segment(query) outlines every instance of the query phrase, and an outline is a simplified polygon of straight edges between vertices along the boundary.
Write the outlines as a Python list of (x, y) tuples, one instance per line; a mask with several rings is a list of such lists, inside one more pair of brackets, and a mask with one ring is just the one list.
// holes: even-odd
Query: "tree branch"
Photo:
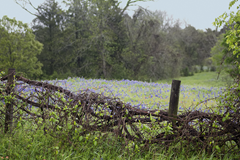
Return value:
[[(22, 8), (32, 15), (37, 16), (37, 15), (31, 12), (23, 5), (22, 5), (17, 1), (19, 0), (15, 0), (16, 3)], [(30, 4), (34, 9), (38, 11), (39, 10), (35, 7), (34, 7), (30, 1), (31, 0), (28, 0), (28, 4)]]

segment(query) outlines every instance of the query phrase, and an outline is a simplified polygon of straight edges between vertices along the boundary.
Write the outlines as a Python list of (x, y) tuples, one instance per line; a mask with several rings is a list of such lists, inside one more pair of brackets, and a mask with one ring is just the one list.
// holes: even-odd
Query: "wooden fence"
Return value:
[[(238, 153), (240, 146), (240, 98), (234, 101), (234, 106), (218, 106), (225, 112), (220, 114), (215, 112), (207, 113), (200, 111), (186, 111), (177, 116), (180, 87), (181, 81), (173, 80), (172, 85), (169, 106), (169, 111), (161, 110), (139, 109), (123, 102), (117, 98), (109, 97), (86, 90), (76, 95), (70, 91), (57, 86), (42, 82), (30, 80), (19, 76), (15, 76), (15, 69), (9, 69), (7, 76), (0, 79), (2, 81), (7, 80), (7, 86), (6, 93), (9, 97), (13, 96), (25, 103), (36, 107), (40, 109), (40, 113), (35, 113), (30, 111), (24, 105), (20, 105), (20, 109), (31, 117), (34, 121), (35, 125), (42, 125), (38, 123), (39, 118), (48, 121), (52, 118), (52, 111), (59, 115), (55, 122), (45, 125), (46, 128), (45, 133), (50, 132), (57, 135), (62, 134), (56, 129), (56, 125), (69, 131), (67, 137), (71, 139), (74, 130), (81, 128), (82, 130), (78, 132), (79, 136), (85, 135), (91, 132), (110, 132), (127, 140), (136, 141), (147, 144), (152, 143), (156, 143), (167, 146), (178, 143), (184, 147), (192, 145), (189, 149), (200, 150), (204, 150), (211, 153), (216, 149), (215, 146), (218, 145), (222, 153), (234, 152)], [(25, 98), (14, 91), (14, 79), (21, 81), (29, 85), (45, 89), (45, 91), (38, 91), (35, 87), (38, 97), (37, 102), (31, 101), (31, 97)], [(5, 119), (5, 133), (11, 131), (14, 117), (14, 109), (13, 105), (17, 106), (16, 102), (12, 102), (10, 98), (6, 104)], [(65, 99), (53, 94), (57, 92), (64, 94)], [(51, 98), (57, 106), (50, 103)]]

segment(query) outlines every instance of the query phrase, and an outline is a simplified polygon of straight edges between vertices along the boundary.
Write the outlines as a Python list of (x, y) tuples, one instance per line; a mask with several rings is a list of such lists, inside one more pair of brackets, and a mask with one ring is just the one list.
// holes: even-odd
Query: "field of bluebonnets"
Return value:
[[(60, 86), (75, 93), (80, 93), (84, 90), (90, 90), (90, 91), (103, 94), (105, 96), (115, 97), (138, 108), (161, 109), (167, 109), (169, 105), (169, 101), (171, 88), (171, 81), (147, 82), (128, 80), (116, 80), (94, 79), (87, 79), (76, 77), (73, 78), (69, 77), (68, 79), (62, 80), (57, 80), (45, 81), (55, 85)], [(179, 108), (179, 112), (186, 110), (200, 110), (204, 112), (211, 112), (217, 105), (216, 98), (221, 95), (225, 87), (220, 79), (217, 80), (216, 73), (210, 72), (205, 72), (203, 73), (198, 73), (196, 76), (192, 77), (192, 81), (190, 76), (187, 81), (183, 78), (180, 91)], [(18, 90), (30, 94), (34, 92), (34, 88), (27, 88), (23, 89), (25, 86), (18, 86)], [(196, 82), (202, 82), (204, 74), (206, 76), (205, 82), (206, 85), (198, 85), (194, 83), (194, 78), (198, 78)], [(211, 87), (211, 83), (216, 85), (215, 87)], [(217, 86), (216, 84), (221, 84)]]
[[(153, 83), (130, 80), (113, 80), (95, 79), (73, 78), (69, 78), (65, 80), (59, 80), (47, 81), (50, 83), (55, 84), (76, 93), (79, 93), (83, 90), (89, 90), (93, 92), (100, 93), (106, 96), (116, 97), (122, 100), (126, 103), (128, 103), (139, 108), (143, 108), (143, 109), (147, 107), (151, 109), (164, 109), (168, 108), (171, 88), (171, 84), (166, 82), (164, 83), (151, 82)], [(210, 108), (216, 106), (216, 99), (214, 99), (223, 93), (224, 86), (220, 87), (196, 86), (192, 85), (182, 84), (180, 91), (179, 110), (183, 110), (185, 109), (192, 110), (196, 110), (209, 111)]]

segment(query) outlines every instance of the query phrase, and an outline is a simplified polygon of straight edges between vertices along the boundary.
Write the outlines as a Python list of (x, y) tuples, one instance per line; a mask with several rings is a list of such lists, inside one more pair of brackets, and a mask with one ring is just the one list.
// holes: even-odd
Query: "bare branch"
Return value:
[[(30, 0), (27, 1), (29, 2), (25, 2), (25, 0), (15, 0), (15, 1), (19, 6), (32, 15), (37, 16), (37, 15), (28, 10), (25, 6), (25, 5), (26, 4), (30, 4), (34, 9), (38, 11), (38, 9), (32, 5), (32, 2), (31, 4)], [(22, 5), (17, 1), (23, 1), (26, 3), (23, 5)]]

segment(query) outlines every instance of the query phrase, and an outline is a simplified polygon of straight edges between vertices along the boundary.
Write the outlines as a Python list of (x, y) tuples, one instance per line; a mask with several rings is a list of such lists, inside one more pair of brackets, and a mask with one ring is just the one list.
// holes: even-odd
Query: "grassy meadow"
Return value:
[[(114, 137), (113, 135), (101, 136), (97, 133), (90, 134), (85, 137), (73, 137), (74, 141), (71, 145), (63, 142), (67, 140), (59, 138), (54, 138), (49, 135), (44, 135), (43, 130), (34, 130), (30, 122), (26, 122), (22, 127), (15, 129), (12, 134), (0, 134), (0, 159), (37, 159), (41, 160), (52, 159), (60, 160), (75, 159), (105, 160), (110, 159), (157, 159), (161, 160), (164, 159), (168, 160), (173, 159), (189, 159), (193, 160), (202, 159), (219, 159), (219, 154), (221, 153), (213, 152), (211, 156), (197, 151), (188, 153), (184, 149), (179, 153), (173, 150), (179, 146), (173, 146), (166, 150), (166, 149), (158, 145), (151, 145), (147, 148), (138, 144), (139, 148), (131, 147), (137, 145), (132, 142), (126, 146), (123, 139)], [(107, 96), (111, 96), (119, 98), (123, 101), (139, 108), (166, 109), (168, 108), (169, 99), (171, 87), (171, 80), (164, 80), (152, 83), (135, 81), (123, 80), (83, 79), (84, 78), (69, 78), (65, 80), (47, 81), (49, 82), (63, 87), (76, 93), (80, 93), (83, 90), (88, 89), (94, 92), (101, 93)], [(186, 110), (201, 110), (207, 112), (211, 112), (213, 108), (218, 104), (214, 98), (222, 94), (226, 84), (221, 78), (218, 81), (216, 78), (217, 74), (213, 72), (202, 72), (190, 77), (183, 77), (175, 78), (182, 81), (180, 93), (179, 108), (179, 112)], [(221, 155), (222, 159), (227, 159), (240, 158), (239, 155)], [(22, 92), (33, 92), (33, 88), (27, 88)]]
[[(171, 80), (164, 80), (156, 82), (147, 82), (124, 80), (115, 80), (93, 79), (73, 78), (69, 78), (65, 80), (51, 81), (47, 81), (50, 83), (62, 86), (64, 88), (72, 91), (78, 93), (84, 90), (88, 89), (93, 92), (101, 93), (107, 96), (115, 97), (120, 99), (126, 103), (129, 103), (133, 106), (141, 108), (162, 109), (167, 109), (169, 104), (170, 95), (171, 87)], [(223, 79), (221, 75), (219, 79), (217, 79), (218, 74), (214, 72), (203, 72), (201, 73), (197, 73), (193, 76), (187, 77), (180, 77), (174, 79), (181, 80), (181, 84), (179, 104), (179, 111), (184, 110), (196, 110), (209, 111), (212, 107), (216, 106), (216, 102), (214, 98), (222, 94), (224, 88), (226, 87), (227, 83)]]
[[(208, 72), (194, 73), (194, 76), (184, 77), (178, 77), (175, 79), (180, 80), (181, 80), (181, 84), (185, 85), (196, 86), (214, 87), (223, 87), (228, 86), (231, 82), (231, 80), (228, 74), (222, 71), (220, 74), (217, 72)], [(170, 79), (166, 79), (168, 80), (163, 80), (157, 82), (159, 83), (168, 83), (170, 84), (172, 80)]]

